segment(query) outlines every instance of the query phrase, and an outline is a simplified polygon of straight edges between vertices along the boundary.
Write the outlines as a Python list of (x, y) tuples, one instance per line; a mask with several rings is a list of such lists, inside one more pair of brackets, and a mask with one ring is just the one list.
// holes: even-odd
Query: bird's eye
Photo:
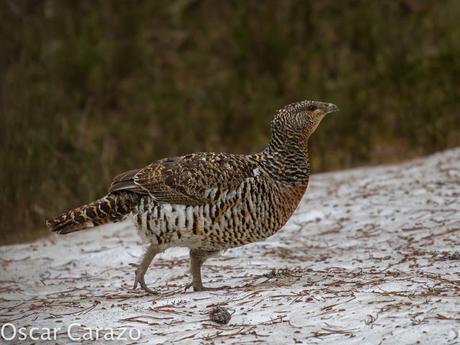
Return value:
[(317, 108), (315, 105), (311, 104), (307, 106), (307, 111), (315, 111)]

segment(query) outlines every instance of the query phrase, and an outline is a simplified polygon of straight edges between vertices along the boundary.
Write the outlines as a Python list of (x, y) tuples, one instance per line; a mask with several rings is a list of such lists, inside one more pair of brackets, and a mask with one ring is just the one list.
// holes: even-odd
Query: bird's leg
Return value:
[(190, 252), (191, 266), (192, 282), (185, 288), (193, 287), (194, 291), (200, 291), (217, 290), (225, 288), (228, 288), (228, 286), (224, 286), (215, 288), (204, 287), (202, 283), (201, 270), (202, 265), (206, 259), (219, 253), (219, 251), (205, 251), (193, 249)]
[(157, 245), (152, 244), (148, 248), (143, 257), (141, 262), (136, 270), (135, 276), (135, 280), (134, 284), (133, 289), (136, 289), (138, 284), (139, 283), (143, 290), (150, 294), (157, 294), (157, 292), (147, 287), (145, 283), (144, 277), (147, 270), (155, 255), (159, 253), (160, 251)]

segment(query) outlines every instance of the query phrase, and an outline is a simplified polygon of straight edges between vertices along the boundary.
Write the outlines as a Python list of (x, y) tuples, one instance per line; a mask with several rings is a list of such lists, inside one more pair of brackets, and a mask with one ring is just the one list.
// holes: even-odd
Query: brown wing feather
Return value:
[(206, 194), (207, 190), (214, 188), (221, 192), (235, 190), (247, 178), (252, 176), (252, 171), (257, 167), (257, 163), (242, 155), (206, 153), (198, 153), (185, 156), (164, 159), (153, 163), (142, 169), (127, 172), (116, 177), (109, 191), (114, 191), (123, 189), (141, 193), (148, 193), (152, 195), (160, 202), (193, 205), (199, 205), (209, 202), (211, 197)]
[[(122, 190), (129, 190), (141, 193), (142, 189), (134, 183), (134, 176), (142, 169), (133, 169), (135, 170), (130, 170), (120, 174), (116, 176), (113, 180), (111, 185), (108, 192), (112, 192)], [(144, 193), (146, 193), (145, 190)]]

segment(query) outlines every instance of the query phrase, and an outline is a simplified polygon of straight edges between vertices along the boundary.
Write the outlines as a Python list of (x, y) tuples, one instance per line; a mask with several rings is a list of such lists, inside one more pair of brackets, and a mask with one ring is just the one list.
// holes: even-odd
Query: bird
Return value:
[(189, 249), (192, 282), (187, 286), (196, 291), (202, 291), (220, 289), (203, 286), (201, 271), (203, 262), (227, 249), (266, 239), (274, 234), (285, 225), (298, 206), (307, 188), (310, 174), (309, 140), (326, 114), (340, 111), (335, 104), (308, 100), (289, 104), (276, 111), (271, 123), (271, 137), (268, 143), (259, 153), (246, 154), (202, 152), (158, 160), (140, 169), (129, 170), (116, 176), (110, 186), (106, 195), (99, 199), (66, 212), (55, 218), (47, 220), (46, 224), (53, 232), (63, 235), (109, 223), (130, 219), (148, 246), (135, 272), (134, 289), (139, 285), (149, 294), (158, 294), (157, 290), (149, 288), (145, 281), (145, 275), (155, 256), (171, 247), (185, 247)]

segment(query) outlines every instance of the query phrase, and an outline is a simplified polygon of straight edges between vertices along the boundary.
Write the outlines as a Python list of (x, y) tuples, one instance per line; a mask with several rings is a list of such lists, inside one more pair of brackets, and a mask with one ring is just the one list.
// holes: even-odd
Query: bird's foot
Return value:
[(186, 291), (190, 288), (193, 287), (193, 291), (197, 292), (200, 291), (215, 291), (232, 288), (229, 286), (224, 285), (226, 286), (214, 287), (206, 287), (200, 284), (201, 285), (195, 285), (191, 282), (192, 283), (187, 284), (185, 288), (185, 292)]
[(140, 285), (143, 290), (149, 294), (155, 295), (159, 293), (158, 292), (149, 288), (146, 284), (144, 278), (145, 271), (144, 273), (143, 273), (138, 270), (136, 270), (135, 281), (133, 287), (133, 289), (136, 289), (138, 284), (140, 284)]

